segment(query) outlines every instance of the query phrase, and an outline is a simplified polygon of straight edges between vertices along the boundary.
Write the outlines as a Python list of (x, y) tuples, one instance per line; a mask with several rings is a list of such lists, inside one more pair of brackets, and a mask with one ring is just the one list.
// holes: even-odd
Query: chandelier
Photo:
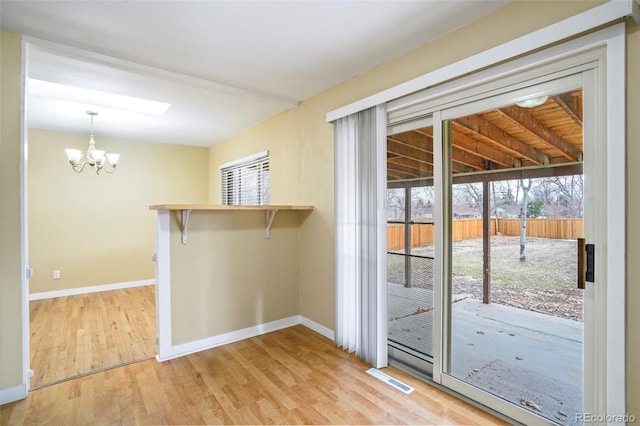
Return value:
[(91, 111), (85, 111), (91, 118), (91, 130), (89, 143), (89, 147), (86, 153), (86, 160), (81, 163), (80, 162), (82, 158), (82, 151), (77, 149), (65, 149), (69, 162), (76, 173), (81, 173), (87, 164), (88, 165), (99, 174), (102, 169), (108, 173), (114, 173), (119, 159), (120, 154), (114, 153), (107, 153), (103, 150), (99, 150), (95, 148), (95, 142), (93, 128), (93, 118), (99, 113)]

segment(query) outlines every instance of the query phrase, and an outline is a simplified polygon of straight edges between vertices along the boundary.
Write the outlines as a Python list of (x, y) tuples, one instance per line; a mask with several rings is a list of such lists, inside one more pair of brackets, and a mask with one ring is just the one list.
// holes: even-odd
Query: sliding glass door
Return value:
[[(595, 143), (599, 129), (596, 123), (596, 71), (588, 68), (494, 90), (482, 96), (478, 90), (427, 102), (390, 115), (387, 141), (388, 291), (388, 345), (391, 359), (520, 422), (574, 424), (588, 408), (583, 401), (593, 399), (591, 384), (594, 376), (593, 348), (595, 313), (603, 311), (604, 299), (597, 297), (592, 284), (577, 288), (577, 276), (585, 276), (579, 265), (578, 240), (598, 241), (594, 224), (607, 219), (594, 200), (605, 183), (606, 165), (596, 159), (603, 148)], [(607, 264), (600, 260), (597, 267), (605, 269)]]
[(447, 330), (442, 372), (470, 395), (485, 393), (551, 422), (570, 424), (583, 412), (584, 334), (583, 290), (577, 288), (577, 239), (584, 238), (584, 195), (583, 160), (585, 153), (583, 139), (583, 94), (581, 77), (562, 79), (565, 89), (559, 93), (533, 87), (519, 93), (546, 93), (515, 103), (521, 94), (512, 94), (513, 103), (501, 104), (509, 97), (483, 100), (444, 112), (443, 151), (448, 163), (445, 192), (450, 203), (447, 208), (451, 231), (444, 239), (449, 269), (444, 281)]

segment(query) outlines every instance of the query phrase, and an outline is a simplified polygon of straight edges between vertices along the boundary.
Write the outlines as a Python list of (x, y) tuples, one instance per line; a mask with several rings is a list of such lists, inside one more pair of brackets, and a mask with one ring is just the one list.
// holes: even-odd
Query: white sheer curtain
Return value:
[(386, 304), (387, 279), (386, 268), (386, 214), (385, 210), (386, 180), (386, 109), (384, 104), (335, 121), (335, 222), (336, 254), (336, 314), (335, 337), (337, 345), (351, 352), (355, 351), (358, 357), (377, 368), (387, 366), (387, 337)]

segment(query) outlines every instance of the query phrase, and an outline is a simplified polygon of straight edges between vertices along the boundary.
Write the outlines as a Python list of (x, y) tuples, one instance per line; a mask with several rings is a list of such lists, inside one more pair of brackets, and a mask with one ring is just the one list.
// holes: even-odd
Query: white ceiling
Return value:
[(96, 137), (103, 135), (135, 140), (210, 146), (287, 109), (308, 98), (424, 44), (506, 4), (511, 0), (313, 1), (0, 1), (0, 25), (4, 29), (29, 36), (28, 77), (79, 87), (171, 103), (166, 115), (158, 117), (66, 102), (39, 96), (28, 96), (28, 122), (31, 127), (87, 133), (90, 122), (84, 111), (91, 109), (101, 113), (95, 120)]

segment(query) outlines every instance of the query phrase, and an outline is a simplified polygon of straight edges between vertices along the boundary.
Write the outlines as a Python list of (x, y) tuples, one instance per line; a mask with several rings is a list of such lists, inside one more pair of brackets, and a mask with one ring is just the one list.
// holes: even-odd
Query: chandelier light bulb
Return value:
[(76, 166), (80, 161), (82, 157), (82, 153), (81, 150), (75, 149), (65, 149), (68, 159), (72, 166)]
[(86, 153), (86, 160), (80, 164), (82, 157), (82, 152), (77, 149), (65, 149), (69, 162), (75, 172), (80, 174), (84, 169), (87, 164), (99, 174), (102, 169), (108, 173), (114, 173), (119, 160), (120, 154), (114, 153), (107, 153), (103, 150), (99, 150), (95, 148), (95, 141), (93, 129), (93, 117), (99, 114), (97, 112), (87, 111), (87, 113), (91, 118), (91, 130), (89, 142), (89, 147)]

